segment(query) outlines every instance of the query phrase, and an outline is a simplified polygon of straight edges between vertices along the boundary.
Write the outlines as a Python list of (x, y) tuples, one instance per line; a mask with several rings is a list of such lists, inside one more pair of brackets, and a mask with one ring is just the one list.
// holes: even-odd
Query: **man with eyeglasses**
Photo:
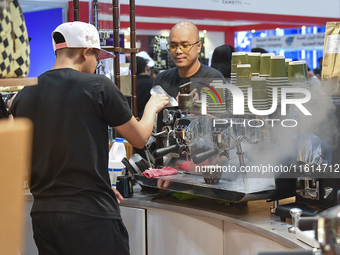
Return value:
[(167, 93), (173, 97), (176, 98), (179, 92), (179, 86), (193, 80), (208, 84), (213, 80), (221, 80), (225, 82), (223, 75), (217, 70), (200, 63), (198, 59), (198, 56), (201, 51), (202, 45), (201, 41), (199, 39), (199, 32), (197, 27), (193, 23), (186, 21), (181, 21), (172, 28), (170, 32), (169, 43), (169, 47), (172, 59), (176, 66), (157, 75), (154, 81), (153, 85), (161, 85)]
[(111, 57), (110, 53), (101, 50), (98, 31), (93, 25), (78, 21), (60, 24), (51, 34), (56, 57), (54, 67), (38, 77), (38, 85), (26, 87), (18, 93), (11, 107), (14, 117), (26, 117), (31, 119), (34, 125), (32, 157), (31, 192), (35, 196), (31, 213), (34, 238), (40, 254), (59, 255), (72, 255), (76, 254), (89, 255), (97, 254), (104, 255), (130, 255), (129, 248), (128, 234), (122, 221), (118, 204), (123, 198), (111, 185), (108, 172), (108, 125), (112, 127), (135, 147), (143, 148), (151, 134), (156, 113), (166, 106), (169, 101), (165, 95), (152, 95), (145, 107), (144, 114), (139, 122), (133, 117), (126, 99), (114, 83), (103, 75), (93, 74), (98, 60)]

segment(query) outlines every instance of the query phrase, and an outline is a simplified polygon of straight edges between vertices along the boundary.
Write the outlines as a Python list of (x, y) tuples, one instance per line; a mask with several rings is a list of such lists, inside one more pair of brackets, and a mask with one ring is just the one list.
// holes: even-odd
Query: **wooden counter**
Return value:
[[(253, 255), (260, 251), (285, 251), (293, 249), (303, 249), (308, 250), (313, 248), (296, 239), (295, 235), (287, 232), (292, 222), (280, 222), (279, 218), (270, 212), (271, 203), (264, 201), (251, 201), (247, 203), (225, 205), (213, 199), (201, 198), (181, 201), (166, 192), (156, 193), (143, 193), (138, 185), (134, 185), (134, 197), (126, 199), (121, 203), (121, 212), (123, 220), (129, 232), (130, 240), (131, 255), (215, 255)], [(27, 235), (26, 245), (32, 247), (30, 238), (31, 233)], [(26, 195), (30, 205), (32, 201), (31, 195)], [(291, 202), (292, 198), (286, 201)], [(25, 253), (30, 255), (35, 253)]]
[[(127, 207), (146, 210), (146, 220), (147, 244), (148, 250), (146, 254), (150, 255), (157, 254), (186, 254), (215, 254), (255, 254), (260, 251), (281, 251), (295, 249), (311, 249), (313, 248), (296, 239), (295, 235), (288, 232), (288, 228), (291, 227), (291, 221), (281, 222), (278, 217), (270, 213), (270, 208), (272, 204), (265, 201), (251, 201), (247, 203), (231, 204), (227, 206), (219, 201), (211, 199), (203, 198), (181, 201), (166, 193), (154, 195), (146, 194), (140, 191), (139, 187), (135, 186), (137, 190), (133, 198), (126, 199), (122, 203), (122, 215)], [(125, 219), (123, 214), (123, 218), (127, 225), (131, 223), (131, 219)], [(287, 199), (286, 202), (291, 202), (292, 199)]]

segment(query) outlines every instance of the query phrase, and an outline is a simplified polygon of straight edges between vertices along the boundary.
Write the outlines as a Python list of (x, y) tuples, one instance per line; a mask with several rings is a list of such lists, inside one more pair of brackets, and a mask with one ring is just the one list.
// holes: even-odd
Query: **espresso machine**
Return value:
[(168, 180), (171, 182), (169, 190), (176, 191), (233, 202), (245, 201), (263, 199), (269, 199), (275, 191), (275, 181), (273, 177), (263, 179), (261, 183), (252, 182), (248, 181), (247, 175), (237, 171), (231, 174), (222, 172), (218, 175), (208, 172), (197, 172), (196, 167), (209, 164), (219, 164), (224, 167), (231, 163), (235, 169), (245, 165), (248, 161), (247, 154), (248, 149), (243, 149), (244, 143), (251, 147), (263, 143), (266, 139), (263, 129), (246, 126), (238, 125), (234, 123), (243, 123), (246, 118), (233, 118), (230, 123), (217, 123), (216, 117), (195, 115), (191, 113), (177, 109), (171, 109), (164, 109), (161, 114), (162, 118), (158, 114), (158, 123), (161, 123), (161, 127), (158, 132), (153, 134), (161, 143), (161, 148), (156, 149), (153, 153), (155, 160), (163, 164), (159, 166), (171, 166), (177, 169), (179, 165), (187, 163), (188, 169), (185, 171), (179, 170), (178, 174), (169, 176), (165, 176), (149, 179), (139, 174), (135, 176), (138, 183), (143, 186), (152, 187), (157, 187), (157, 179)]
[[(241, 124), (250, 121), (262, 121), (267, 117), (280, 120), (280, 116), (259, 116), (249, 115), (237, 116), (225, 114), (221, 116), (199, 115), (197, 109), (175, 106), (171, 106), (159, 113), (157, 120), (157, 131), (153, 135), (156, 139), (156, 148), (153, 152), (156, 167), (170, 166), (177, 169), (180, 164), (187, 163), (188, 169), (181, 171), (176, 175), (159, 177), (159, 179), (171, 181), (170, 190), (185, 192), (206, 197), (235, 202), (264, 199), (273, 203), (272, 212), (281, 217), (281, 219), (291, 218), (290, 209), (297, 207), (303, 210), (303, 216), (314, 215), (328, 208), (337, 204), (337, 192), (340, 188), (336, 178), (333, 178), (335, 173), (330, 173), (329, 167), (321, 169), (327, 174), (319, 175), (312, 175), (305, 171), (298, 170), (307, 166), (317, 168), (326, 165), (336, 166), (340, 161), (336, 156), (340, 151), (339, 147), (330, 147), (324, 141), (323, 133), (314, 133), (292, 132), (289, 136), (278, 131), (273, 132), (268, 126), (256, 127)], [(198, 166), (206, 164), (217, 164), (239, 168), (270, 162), (271, 144), (280, 138), (284, 140), (291, 140), (295, 143), (279, 156), (275, 163), (285, 166), (295, 166), (297, 170), (294, 174), (278, 174), (262, 176), (245, 173), (223, 173), (219, 176), (207, 177), (195, 171)], [(135, 179), (143, 186), (157, 188), (157, 179), (148, 179), (138, 174)], [(293, 196), (297, 200), (291, 204), (281, 204), (280, 200)], [(340, 111), (338, 101), (334, 101), (337, 118), (340, 118)], [(262, 158), (263, 151), (267, 151), (269, 156)], [(144, 165), (144, 170), (150, 167), (150, 163)], [(215, 119), (229, 120), (224, 122), (219, 122)], [(286, 151), (290, 153), (289, 157), (285, 155)]]

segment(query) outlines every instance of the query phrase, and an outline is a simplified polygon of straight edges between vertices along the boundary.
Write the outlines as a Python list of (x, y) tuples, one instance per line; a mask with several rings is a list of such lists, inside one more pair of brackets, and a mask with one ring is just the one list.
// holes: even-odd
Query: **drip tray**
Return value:
[(243, 178), (236, 178), (230, 179), (222, 177), (217, 184), (207, 184), (201, 175), (186, 173), (179, 173), (173, 175), (163, 176), (155, 178), (148, 178), (140, 174), (135, 174), (134, 176), (138, 183), (142, 186), (157, 188), (157, 182), (170, 181), (170, 184), (167, 188), (167, 190), (181, 192), (189, 194), (232, 202), (236, 202), (256, 200), (270, 199), (275, 191), (275, 178), (246, 178), (244, 183)]

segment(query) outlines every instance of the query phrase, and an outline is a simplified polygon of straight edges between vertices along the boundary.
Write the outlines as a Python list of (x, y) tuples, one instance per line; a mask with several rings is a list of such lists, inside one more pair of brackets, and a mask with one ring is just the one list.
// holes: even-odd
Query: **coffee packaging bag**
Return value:
[(340, 96), (340, 22), (327, 22), (326, 27), (324, 47), (324, 53), (322, 69), (322, 87), (325, 92), (330, 95), (336, 97)]

